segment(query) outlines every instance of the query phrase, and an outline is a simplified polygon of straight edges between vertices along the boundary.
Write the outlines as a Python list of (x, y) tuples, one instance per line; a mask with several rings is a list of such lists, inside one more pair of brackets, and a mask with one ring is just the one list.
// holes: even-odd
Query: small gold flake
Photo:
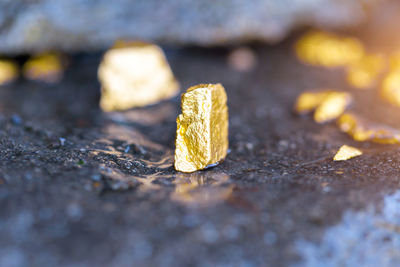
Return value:
[(343, 161), (359, 156), (363, 154), (362, 151), (356, 148), (351, 146), (344, 145), (340, 147), (340, 148), (336, 154), (333, 159), (335, 161)]
[(181, 104), (182, 112), (177, 119), (177, 129), (175, 159), (175, 170), (183, 172), (192, 172), (203, 169), (219, 162), (226, 157), (228, 146), (228, 119), (227, 96), (224, 87), (220, 84), (202, 84), (189, 88), (182, 96)]

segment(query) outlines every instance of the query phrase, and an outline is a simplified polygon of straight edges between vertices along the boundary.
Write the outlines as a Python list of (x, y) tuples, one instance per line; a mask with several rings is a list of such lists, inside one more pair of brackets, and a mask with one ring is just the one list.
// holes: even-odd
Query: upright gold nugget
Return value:
[(224, 87), (220, 84), (200, 84), (190, 88), (182, 95), (181, 104), (182, 112), (177, 119), (177, 131), (175, 157), (175, 170), (185, 172), (192, 172), (203, 169), (209, 166), (217, 163), (226, 157), (228, 146), (228, 117), (227, 96)]
[(100, 102), (100, 106), (104, 111), (122, 110), (154, 104), (162, 100), (175, 96), (179, 90), (179, 84), (175, 79), (173, 74), (161, 48), (155, 45), (137, 42), (118, 42), (115, 46), (106, 53), (99, 67), (98, 73), (99, 79), (102, 85), (102, 93)]

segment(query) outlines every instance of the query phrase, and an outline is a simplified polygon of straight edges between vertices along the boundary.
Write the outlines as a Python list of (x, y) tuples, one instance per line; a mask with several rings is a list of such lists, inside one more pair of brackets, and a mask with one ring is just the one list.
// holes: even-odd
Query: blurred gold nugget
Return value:
[(312, 65), (328, 67), (335, 67), (348, 65), (357, 61), (363, 56), (364, 52), (363, 44), (355, 38), (338, 36), (330, 33), (319, 31), (310, 31), (302, 36), (295, 44), (295, 51), (299, 59), (304, 62)]
[(56, 53), (44, 53), (35, 56), (26, 61), (22, 69), (23, 75), (28, 79), (42, 81), (49, 83), (54, 83), (60, 81), (63, 76), (64, 65), (63, 67), (61, 56)]
[(175, 170), (183, 172), (192, 172), (203, 169), (219, 162), (225, 158), (228, 150), (228, 117), (227, 96), (224, 87), (220, 84), (200, 84), (190, 88), (182, 95), (181, 102), (182, 113), (177, 117), (177, 130), (175, 156)]
[(200, 177), (196, 174), (197, 175), (193, 177), (189, 176), (180, 177), (178, 173), (174, 182), (175, 184), (175, 191), (171, 194), (172, 199), (182, 203), (189, 204), (204, 206), (222, 201), (228, 198), (231, 194), (233, 190), (233, 185), (225, 186), (223, 184), (229, 182), (229, 176), (220, 172), (219, 174), (209, 175), (206, 180), (202, 173)]
[(340, 116), (346, 109), (351, 102), (352, 98), (350, 94), (345, 92), (332, 92), (316, 109), (314, 115), (314, 120), (318, 123), (322, 123), (330, 121)]
[(335, 161), (343, 161), (359, 156), (363, 154), (364, 153), (360, 150), (356, 148), (351, 146), (344, 145), (342, 146), (341, 146), (337, 153), (335, 155), (333, 159)]
[(383, 99), (396, 106), (400, 106), (400, 69), (394, 69), (387, 74), (382, 83), (381, 89), (380, 90), (380, 94)]
[(338, 119), (337, 123), (340, 129), (348, 134), (356, 141), (370, 141), (383, 144), (400, 144), (400, 131), (389, 127), (364, 121), (359, 117), (351, 113), (345, 113)]
[(295, 106), (295, 111), (300, 114), (305, 114), (315, 110), (314, 115), (314, 120), (318, 123), (324, 123), (332, 120), (337, 118), (344, 112), (351, 102), (352, 98), (350, 94), (345, 92), (340, 92), (336, 91), (326, 90), (327, 91), (307, 92), (303, 93), (297, 98)]
[(140, 107), (157, 103), (158, 102), (175, 96), (179, 91), (179, 84), (175, 79), (163, 52), (159, 47), (155, 45), (137, 42), (126, 42), (118, 41), (113, 48), (107, 51), (99, 67), (98, 73), (99, 79), (102, 85), (102, 93), (100, 103), (101, 108), (106, 111), (120, 110), (124, 110), (135, 107)]
[(400, 70), (400, 52), (397, 52), (393, 54), (390, 57), (390, 69), (393, 70)]
[(13, 81), (17, 79), (19, 73), (17, 64), (13, 61), (12, 60), (0, 59), (0, 85), (2, 85)]
[(380, 75), (385, 68), (385, 59), (382, 55), (376, 54), (369, 54), (371, 55), (366, 55), (356, 62), (349, 67), (347, 71), (347, 79), (349, 83), (356, 88), (361, 89), (365, 89), (372, 88), (376, 83)]
[(306, 114), (316, 109), (333, 91), (325, 90), (327, 91), (306, 92), (303, 93), (297, 98), (295, 106), (295, 111), (299, 114)]

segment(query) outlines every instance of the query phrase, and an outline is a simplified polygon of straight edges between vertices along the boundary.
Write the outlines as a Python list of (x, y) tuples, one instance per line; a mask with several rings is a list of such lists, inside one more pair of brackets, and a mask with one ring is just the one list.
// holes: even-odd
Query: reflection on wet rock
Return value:
[[(109, 189), (113, 191), (122, 191), (134, 188), (140, 185), (140, 182), (132, 176), (125, 174), (118, 170), (102, 166), (101, 165), (100, 170), (105, 179), (104, 179), (106, 190)], [(97, 182), (94, 182), (95, 187)]]
[(216, 204), (225, 200), (231, 195), (233, 189), (233, 185), (228, 184), (229, 180), (229, 176), (224, 173), (208, 173), (198, 172), (200, 173), (184, 174), (177, 174), (174, 182), (175, 186), (175, 190), (171, 196), (172, 199), (181, 203), (191, 206), (197, 206), (202, 207)]
[(165, 56), (161, 48), (155, 45), (136, 42), (119, 42), (113, 48), (106, 52), (98, 70), (98, 76), (102, 86), (102, 93), (100, 102), (100, 106), (104, 111), (123, 110), (135, 107), (140, 107), (153, 104), (177, 95), (179, 88), (179, 84), (175, 79)]

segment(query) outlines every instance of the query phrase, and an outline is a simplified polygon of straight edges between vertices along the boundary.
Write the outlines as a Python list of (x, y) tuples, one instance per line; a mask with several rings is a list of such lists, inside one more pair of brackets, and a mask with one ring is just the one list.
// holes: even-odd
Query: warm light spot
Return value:
[(387, 126), (381, 125), (367, 121), (366, 121), (351, 113), (344, 113), (338, 120), (337, 122), (340, 129), (348, 134), (356, 141), (370, 141), (383, 144), (400, 144), (400, 131)]
[(396, 70), (393, 70), (387, 74), (387, 75), (384, 79), (381, 87), (380, 94), (383, 99), (394, 105), (399, 106), (400, 106), (400, 69)]
[(44, 53), (33, 57), (26, 61), (23, 67), (23, 72), (24, 76), (28, 79), (41, 81), (49, 83), (55, 83), (61, 80), (63, 75), (63, 66), (60, 54), (52, 53)]
[(344, 145), (340, 147), (340, 148), (336, 154), (333, 159), (335, 161), (343, 161), (359, 156), (363, 154), (362, 151), (354, 147)]
[(327, 67), (335, 67), (348, 65), (358, 61), (363, 56), (364, 52), (362, 43), (355, 38), (349, 37), (342, 37), (329, 33), (318, 31), (311, 31), (302, 36), (297, 42), (295, 46), (295, 52), (300, 60), (308, 64)]
[(241, 72), (247, 72), (253, 70), (257, 63), (257, 58), (253, 50), (249, 48), (243, 47), (235, 49), (228, 55), (228, 56), (227, 60), (230, 67), (231, 67), (235, 70)]
[(17, 79), (18, 75), (18, 68), (16, 63), (10, 60), (0, 59), (0, 85), (2, 85), (11, 82), (16, 79)]
[(383, 71), (385, 67), (385, 59), (382, 55), (374, 54), (370, 54), (363, 57), (358, 61), (353, 64), (352, 63), (348, 69), (347, 76), (348, 83), (358, 89), (369, 89), (373, 87), (376, 83), (380, 75)]

